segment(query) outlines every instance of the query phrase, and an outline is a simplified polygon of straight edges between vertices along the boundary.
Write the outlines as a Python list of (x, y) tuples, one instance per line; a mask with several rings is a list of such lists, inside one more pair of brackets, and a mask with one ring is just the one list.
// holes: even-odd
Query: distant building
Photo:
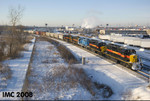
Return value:
[(112, 33), (121, 34), (141, 34), (146, 35), (147, 33), (147, 31), (141, 30), (100, 30), (100, 34), (107, 34), (108, 35)]
[(72, 31), (76, 28), (74, 27), (69, 27), (67, 26), (65, 27), (66, 31)]

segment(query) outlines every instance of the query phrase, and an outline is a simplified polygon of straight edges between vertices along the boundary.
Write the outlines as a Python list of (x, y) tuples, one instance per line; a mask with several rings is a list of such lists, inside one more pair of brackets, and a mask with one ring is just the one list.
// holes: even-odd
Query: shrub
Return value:
[(12, 72), (8, 65), (6, 64), (1, 64), (0, 62), (0, 72), (1, 76), (7, 79), (11, 78)]
[(10, 34), (5, 34), (7, 35), (3, 35), (1, 39), (3, 41), (1, 42), (0, 43), (0, 54), (1, 58), (0, 56), (0, 61), (2, 61), (8, 58), (14, 58), (12, 59), (17, 58), (18, 58), (22, 56), (21, 53), (21, 51), (25, 50), (26, 51), (23, 46), (27, 41), (28, 43), (31, 38), (31, 36), (28, 36), (29, 39), (26, 39), (26, 41), (19, 42), (21, 41), (17, 40), (15, 35), (13, 36)]
[[(77, 63), (78, 62), (74, 55), (70, 52), (70, 50), (65, 47), (65, 46), (54, 40), (43, 37), (44, 38), (40, 38), (46, 40), (51, 43), (54, 44), (54, 47), (55, 45), (60, 54), (63, 59), (65, 59), (66, 62), (70, 64)], [(51, 48), (51, 47), (50, 46), (50, 48)]]
[(53, 58), (52, 61), (53, 63), (57, 63), (59, 61), (55, 58)]

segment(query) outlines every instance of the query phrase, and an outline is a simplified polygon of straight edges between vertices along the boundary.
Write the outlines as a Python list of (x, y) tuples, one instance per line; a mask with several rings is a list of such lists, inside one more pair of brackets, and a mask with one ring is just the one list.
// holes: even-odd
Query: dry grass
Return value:
[(12, 72), (8, 65), (6, 64), (0, 64), (0, 74), (7, 79), (11, 78)]
[(16, 36), (12, 36), (8, 34), (7, 34), (3, 36), (1, 40), (3, 41), (1, 42), (0, 43), (0, 54), (1, 58), (0, 56), (0, 61), (2, 61), (8, 58), (12, 58), (13, 59), (17, 58), (22, 57), (21, 51), (26, 51), (24, 48), (24, 44), (27, 43), (31, 42), (30, 41), (30, 39), (31, 39), (34, 37), (30, 38), (32, 37), (30, 35), (25, 41), (21, 42), (20, 41), (16, 39)]
[(51, 50), (55, 47), (53, 46), (52, 46), (47, 47)]
[(63, 91), (61, 90), (65, 91), (70, 89), (71, 88), (75, 88), (78, 84), (77, 78), (73, 75), (72, 76), (73, 71), (74, 73), (75, 71), (68, 68), (64, 66), (58, 66), (54, 67), (49, 71), (46, 73), (46, 77), (44, 77), (43, 82), (45, 82), (44, 84), (44, 88), (42, 89), (52, 91), (56, 93), (58, 93), (60, 90)]
[(0, 42), (0, 61), (5, 60), (6, 59), (5, 52), (6, 43), (4, 42)]
[(44, 38), (41, 38), (41, 40), (46, 40), (51, 43), (55, 45), (53, 46), (56, 46), (57, 49), (63, 59), (65, 59), (66, 62), (70, 64), (73, 64), (78, 62), (74, 55), (72, 54), (70, 50), (65, 47), (65, 46), (54, 40), (46, 38), (42, 37)]
[(64, 58), (67, 63), (73, 63), (71, 64), (76, 63), (77, 63), (77, 61), (73, 54), (63, 45), (62, 46), (61, 44), (57, 46), (57, 50), (58, 50), (62, 57), (63, 58)]
[(42, 61), (42, 63), (49, 64), (50, 63), (49, 59), (46, 59)]
[[(48, 71), (41, 76), (35, 72), (31, 70), (30, 70), (31, 72), (27, 74), (28, 82), (27, 91), (33, 90), (32, 91), (35, 95), (35, 99), (39, 97), (40, 95), (48, 92), (52, 93), (56, 95), (55, 97), (58, 101), (60, 93), (65, 92), (71, 89), (72, 88), (77, 88), (81, 86), (88, 91), (91, 95), (95, 96), (96, 95), (100, 95), (106, 98), (111, 96), (113, 93), (111, 89), (111, 88), (106, 85), (97, 83), (92, 81), (91, 78), (89, 78), (85, 71), (81, 68), (78, 68), (71, 65), (72, 64), (77, 62), (77, 60), (75, 58), (67, 48), (59, 43), (52, 40), (48, 41), (52, 43), (57, 47), (57, 49), (63, 58), (70, 64), (69, 67), (61, 66), (55, 66), (53, 67)], [(56, 58), (52, 58), (52, 62), (58, 62)], [(47, 59), (44, 60), (43, 63), (47, 63), (51, 62)], [(52, 49), (55, 47), (50, 47), (48, 48)], [(110, 94), (107, 92), (111, 91), (112, 93)], [(46, 40), (42, 38), (41, 40), (45, 40), (44, 41)], [(98, 93), (99, 91), (103, 93)], [(31, 66), (30, 69), (32, 68)]]
[[(79, 83), (84, 89), (85, 89), (91, 93), (91, 95), (95, 96), (96, 95), (98, 94), (105, 98), (109, 98), (113, 93), (111, 88), (108, 86), (104, 84), (100, 84), (92, 81), (85, 72), (82, 68), (78, 68), (70, 65), (68, 68), (64, 66), (53, 67), (51, 71), (50, 69), (50, 72), (47, 72), (47, 76), (43, 79), (44, 85), (44, 90), (50, 89), (48, 90), (53, 91), (59, 92), (61, 90), (66, 89), (64, 90), (69, 90), (70, 88), (74, 88), (78, 86)], [(101, 90), (101, 94), (100, 92)]]
[(52, 63), (57, 63), (59, 61), (55, 58), (53, 58), (52, 61)]
[(56, 52), (52, 53), (55, 55), (59, 55), (60, 54)]
[(110, 87), (104, 84), (100, 84), (92, 81), (85, 72), (82, 68), (78, 68), (70, 65), (69, 67), (66, 67), (62, 65), (63, 66), (56, 66), (52, 68), (48, 71), (47, 70), (46, 75), (41, 78), (42, 77), (38, 77), (38, 74), (34, 74), (34, 72), (30, 72), (27, 77), (28, 82), (26, 91), (31, 91), (35, 94), (34, 95), (35, 98), (41, 96), (39, 95), (48, 92), (55, 94), (55, 97), (58, 101), (59, 97), (61, 91), (62, 94), (64, 91), (64, 93), (71, 89), (72, 88), (78, 88), (79, 86), (79, 85), (83, 87), (85, 89), (96, 99), (96, 96), (101, 96), (105, 98), (109, 98), (113, 93)]
[(113, 93), (112, 89), (107, 85), (105, 84), (100, 84), (96, 82), (94, 82), (95, 86), (99, 91), (101, 96), (104, 98), (109, 98)]

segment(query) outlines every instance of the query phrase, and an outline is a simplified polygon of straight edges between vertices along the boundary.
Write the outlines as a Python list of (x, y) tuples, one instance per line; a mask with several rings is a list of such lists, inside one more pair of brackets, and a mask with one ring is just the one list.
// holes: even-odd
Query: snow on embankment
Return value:
[(25, 77), (27, 71), (31, 56), (35, 41), (35, 39), (34, 37), (31, 41), (31, 43), (27, 44), (24, 46), (27, 51), (23, 51), (22, 53), (23, 57), (17, 59), (13, 59), (5, 61), (5, 63), (7, 63), (10, 68), (12, 72), (12, 76), (8, 82), (8, 83), (7, 87), (1, 90), (0, 93), (0, 100), (12, 100), (19, 99), (16, 97), (16, 93), (15, 94), (14, 93), (15, 97), (4, 97), (2, 96), (2, 92), (16, 92), (21, 92), (23, 85)]
[(134, 89), (131, 93), (131, 96), (127, 99), (130, 100), (150, 100), (150, 85), (146, 87), (146, 86), (139, 87)]
[[(84, 65), (79, 65), (79, 66), (84, 68), (87, 73), (89, 74), (89, 76), (93, 77), (93, 80), (97, 81), (97, 82), (106, 84), (110, 86), (114, 92), (114, 95), (109, 99), (113, 99), (117, 100), (121, 99), (125, 99), (125, 93), (127, 93), (127, 91), (131, 91), (135, 88), (139, 87), (143, 85), (143, 87), (146, 83), (145, 81), (135, 76), (115, 65), (106, 61), (106, 60), (99, 58), (92, 54), (77, 47), (63, 41), (57, 40), (58, 41), (62, 44), (66, 46), (69, 49), (76, 55), (79, 57), (83, 57), (82, 56), (86, 58), (86, 64)], [(56, 40), (55, 38), (54, 40)]]

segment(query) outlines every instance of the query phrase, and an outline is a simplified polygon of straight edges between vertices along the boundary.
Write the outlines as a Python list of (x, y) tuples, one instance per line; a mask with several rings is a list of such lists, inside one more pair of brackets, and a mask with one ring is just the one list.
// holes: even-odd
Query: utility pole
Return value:
[(49, 24), (45, 23), (46, 31), (47, 32), (48, 31), (47, 26)]

